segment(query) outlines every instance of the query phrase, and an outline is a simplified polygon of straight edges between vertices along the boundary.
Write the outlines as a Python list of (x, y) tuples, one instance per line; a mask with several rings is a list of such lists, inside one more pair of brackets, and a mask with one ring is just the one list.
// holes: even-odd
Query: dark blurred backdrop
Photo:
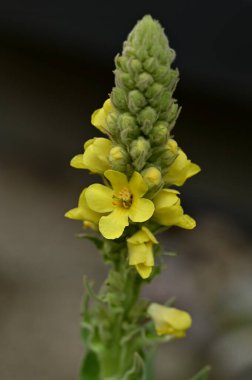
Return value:
[(250, 148), (251, 128), (250, 102), (252, 98), (251, 11), (252, 5), (249, 0), (231, 1), (174, 1), (102, 2), (68, 1), (62, 0), (53, 2), (9, 1), (0, 3), (0, 109), (1, 115), (0, 138), (1, 204), (0, 253), (0, 362), (0, 378), (4, 380), (75, 380), (82, 354), (82, 348), (79, 338), (80, 301), (83, 290), (82, 277), (84, 273), (97, 280), (97, 288), (106, 274), (98, 254), (90, 244), (74, 239), (74, 233), (80, 231), (80, 224), (63, 219), (64, 212), (75, 205), (81, 189), (93, 180), (87, 173), (69, 168), (69, 159), (82, 151), (82, 144), (88, 137), (97, 136), (97, 131), (90, 123), (90, 114), (102, 105), (113, 85), (114, 56), (121, 50), (122, 44), (138, 19), (148, 13), (161, 22), (177, 55), (176, 64), (182, 77), (175, 95), (183, 109), (174, 132), (176, 139), (192, 160), (202, 166), (202, 173), (187, 183), (182, 189), (183, 203), (188, 213), (196, 217), (199, 226), (193, 232), (181, 231), (175, 228), (162, 238), (168, 250), (179, 252), (178, 258), (167, 258), (167, 271), (144, 292), (146, 296), (161, 302), (173, 295), (177, 296), (177, 305), (190, 311), (195, 321), (187, 339), (160, 348), (156, 367), (157, 379), (186, 380), (201, 366), (207, 363), (214, 365), (211, 380), (252, 380), (252, 248), (250, 232), (251, 220), (251, 177), (252, 157)]

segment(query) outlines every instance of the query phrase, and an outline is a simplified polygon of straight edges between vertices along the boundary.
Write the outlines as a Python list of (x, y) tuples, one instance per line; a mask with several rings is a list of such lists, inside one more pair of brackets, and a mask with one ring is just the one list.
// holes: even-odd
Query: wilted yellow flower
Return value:
[(165, 182), (171, 185), (182, 186), (187, 179), (197, 174), (201, 169), (197, 164), (191, 162), (181, 148), (178, 147), (176, 141), (172, 139), (168, 139), (167, 148), (175, 154), (179, 154), (174, 161), (169, 167), (167, 172), (164, 177)]
[(184, 214), (183, 209), (180, 204), (180, 200), (178, 196), (179, 192), (175, 190), (171, 189), (163, 189), (154, 197), (153, 201), (155, 206), (155, 211), (153, 215), (153, 220), (157, 222), (161, 225), (168, 226), (178, 226), (182, 228), (189, 229), (193, 229), (196, 225), (195, 220), (188, 215)]
[(111, 112), (112, 111), (112, 107), (113, 107), (110, 99), (107, 99), (104, 103), (102, 108), (98, 109), (95, 111), (93, 113), (91, 117), (91, 123), (103, 133), (107, 134), (107, 126), (106, 119), (110, 111)]
[(87, 169), (94, 173), (103, 174), (106, 170), (110, 168), (109, 159), (109, 153), (112, 147), (111, 141), (105, 138), (94, 138), (87, 141), (84, 145), (84, 153), (76, 156), (71, 160), (70, 165), (75, 168), (83, 169)]
[(101, 216), (101, 214), (94, 211), (89, 208), (86, 201), (86, 189), (84, 189), (80, 195), (78, 203), (78, 207), (72, 209), (65, 213), (65, 217), (76, 220), (81, 220), (86, 228), (90, 228), (96, 230), (98, 229), (98, 223)]
[(108, 213), (110, 215), (102, 216), (99, 222), (99, 229), (104, 238), (111, 239), (119, 238), (123, 233), (125, 227), (129, 225), (129, 219), (134, 222), (143, 222), (149, 219), (152, 215), (154, 211), (154, 204), (148, 199), (142, 198), (148, 189), (142, 177), (138, 172), (134, 172), (130, 180), (128, 180), (125, 174), (112, 170), (108, 170), (103, 174), (110, 182), (112, 188), (99, 184), (90, 185), (87, 189), (86, 196), (87, 203), (89, 208), (98, 213)]
[(129, 255), (129, 265), (135, 265), (136, 269), (142, 278), (145, 279), (149, 277), (151, 273), (154, 263), (153, 251), (152, 248), (153, 244), (158, 244), (156, 239), (149, 229), (143, 226), (142, 229), (137, 232), (129, 238), (127, 239), (127, 243)]
[(186, 312), (175, 308), (169, 307), (164, 306), (156, 303), (152, 303), (148, 309), (148, 315), (152, 318), (154, 322), (157, 335), (172, 335), (178, 338), (184, 337), (187, 330), (191, 327), (192, 321), (191, 316)]

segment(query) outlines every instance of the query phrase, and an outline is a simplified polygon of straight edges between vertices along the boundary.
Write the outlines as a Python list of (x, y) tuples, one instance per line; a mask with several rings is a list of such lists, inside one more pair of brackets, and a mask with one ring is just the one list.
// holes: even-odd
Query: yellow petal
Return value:
[(155, 244), (158, 244), (158, 242), (155, 237), (147, 227), (143, 226), (142, 226), (141, 230), (140, 230), (133, 235), (129, 238), (128, 237), (127, 242), (134, 244), (139, 244), (149, 242), (151, 242)]
[(128, 181), (126, 175), (120, 172), (113, 170), (107, 170), (104, 174), (104, 175), (110, 182), (113, 189), (115, 193), (115, 195), (118, 195), (122, 189), (129, 186), (128, 183)]
[(148, 237), (149, 241), (153, 243), (154, 244), (158, 244), (158, 242), (154, 235), (151, 232), (147, 227), (143, 226), (142, 229), (142, 231), (144, 231)]
[(148, 308), (148, 313), (153, 320), (155, 325), (156, 330), (158, 335), (163, 335), (167, 334), (169, 335), (173, 335), (177, 337), (183, 337), (187, 329), (191, 327), (192, 321), (191, 316), (187, 312), (174, 308), (168, 307), (154, 303)]
[(68, 211), (65, 215), (67, 217), (71, 219), (80, 220), (87, 222), (89, 222), (94, 224), (98, 224), (99, 218), (100, 220), (101, 215), (90, 209), (87, 204), (85, 195), (87, 189), (84, 189), (80, 195), (78, 203), (78, 207)]
[(152, 245), (148, 243), (136, 244), (131, 244), (128, 240), (129, 258), (129, 265), (137, 265), (142, 263), (148, 266), (153, 266), (154, 264), (154, 259), (152, 249)]
[(107, 133), (107, 127), (106, 118), (108, 114), (111, 110), (112, 109), (112, 105), (110, 99), (107, 99), (104, 103), (102, 108), (98, 109), (99, 110), (94, 111), (91, 117), (91, 123), (102, 132), (105, 133)]
[(83, 214), (81, 209), (77, 208), (74, 208), (65, 213), (65, 217), (69, 218), (70, 219), (79, 220), (83, 220)]
[(176, 224), (178, 226), (185, 229), (192, 229), (196, 227), (196, 222), (193, 218), (186, 214), (184, 214), (178, 221)]
[(194, 163), (190, 162), (189, 166), (188, 167), (187, 174), (187, 178), (189, 178), (195, 175), (201, 171), (201, 170), (200, 166)]
[(102, 235), (107, 239), (114, 239), (118, 238), (122, 235), (125, 228), (125, 227), (129, 225), (128, 218), (128, 213), (126, 209), (116, 207), (110, 214), (106, 216), (101, 217), (100, 221), (99, 222), (99, 229)]
[(168, 170), (164, 178), (165, 182), (169, 184), (172, 184), (178, 186), (182, 186), (188, 178), (189, 178), (196, 174), (201, 170), (199, 166), (193, 163), (189, 160), (184, 152), (179, 147), (178, 151), (178, 155), (175, 160), (168, 169)]
[(162, 225), (167, 226), (177, 225), (183, 215), (183, 210), (179, 203), (177, 203), (177, 204), (170, 207), (165, 207), (154, 212), (153, 219)]
[(129, 218), (134, 222), (143, 222), (149, 219), (150, 219), (153, 214), (154, 210), (154, 205), (152, 201), (148, 199), (142, 198), (136, 198), (138, 199), (134, 199), (132, 204), (129, 210)]
[(112, 144), (110, 140), (103, 138), (93, 138), (91, 144), (90, 142), (87, 146), (85, 143), (85, 151), (83, 155), (83, 162), (84, 166), (92, 172), (95, 173), (103, 174), (110, 166), (109, 161), (109, 153), (112, 146)]
[(136, 266), (137, 272), (138, 272), (140, 276), (144, 279), (147, 279), (150, 275), (152, 271), (152, 267), (151, 266), (147, 266), (144, 264), (139, 264), (137, 265)]
[(141, 197), (148, 191), (148, 187), (146, 183), (144, 181), (142, 177), (139, 172), (134, 172), (130, 180), (129, 185), (131, 192), (134, 196), (135, 197)]
[(170, 207), (176, 204), (179, 200), (178, 196), (176, 195), (180, 193), (179, 192), (175, 190), (171, 189), (163, 189), (155, 196), (153, 200), (155, 207), (156, 211), (157, 210), (164, 208)]
[(86, 198), (88, 207), (94, 211), (98, 212), (99, 213), (105, 213), (109, 212), (113, 210), (112, 199), (113, 195), (113, 191), (109, 188), (103, 185), (99, 184), (94, 184), (89, 186), (86, 190)]
[(83, 162), (83, 154), (79, 154), (79, 155), (74, 156), (71, 161), (70, 164), (73, 167), (79, 169), (85, 169), (85, 166)]

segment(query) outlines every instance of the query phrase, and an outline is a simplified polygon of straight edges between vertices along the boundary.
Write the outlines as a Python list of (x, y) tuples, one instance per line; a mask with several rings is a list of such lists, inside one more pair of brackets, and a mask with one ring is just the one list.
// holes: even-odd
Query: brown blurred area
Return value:
[[(49, 29), (50, 13), (46, 5), (39, 9), (45, 29), (52, 32), (44, 38), (28, 27), (29, 16), (35, 22), (30, 8), (3, 9), (2, 15), (0, 63), (1, 79), (0, 101), (1, 107), (0, 148), (0, 196), (1, 200), (0, 237), (0, 378), (4, 380), (65, 380), (76, 379), (83, 350), (79, 336), (80, 313), (84, 274), (95, 280), (98, 288), (107, 273), (101, 259), (91, 243), (74, 238), (81, 228), (80, 224), (64, 219), (63, 213), (76, 204), (80, 190), (96, 178), (69, 167), (69, 158), (82, 151), (83, 141), (99, 134), (89, 121), (93, 110), (101, 106), (113, 84), (113, 58), (126, 36), (138, 18), (149, 12), (169, 24), (169, 18), (162, 15), (157, 4), (151, 8), (143, 4), (128, 20), (124, 18), (121, 31), (117, 19), (115, 37), (109, 27), (114, 18), (108, 19), (104, 32), (107, 39), (103, 49), (97, 42), (103, 33), (98, 26), (103, 10), (99, 10), (99, 20), (95, 19), (92, 6), (85, 8), (86, 14), (97, 27), (92, 30), (83, 24), (84, 40), (70, 39), (71, 31), (83, 30), (71, 24), (65, 26), (65, 37), (56, 43), (60, 28)], [(174, 131), (176, 139), (191, 159), (202, 167), (202, 173), (190, 180), (181, 190), (182, 201), (186, 211), (197, 219), (198, 227), (192, 232), (174, 228), (162, 236), (162, 241), (168, 251), (177, 252), (177, 257), (166, 257), (167, 267), (161, 276), (145, 289), (144, 296), (161, 303), (175, 295), (177, 306), (190, 311), (193, 317), (193, 326), (186, 339), (159, 347), (156, 368), (156, 379), (186, 380), (207, 363), (214, 367), (210, 380), (252, 380), (252, 290), (251, 195), (250, 112), (249, 105), (251, 76), (244, 81), (240, 75), (247, 70), (247, 56), (240, 54), (240, 66), (235, 66), (226, 45), (229, 41), (228, 27), (235, 12), (234, 3), (229, 9), (223, 33), (208, 46), (215, 58), (211, 67), (209, 61), (195, 52), (195, 60), (178, 58), (177, 64), (181, 70), (181, 82), (175, 95), (184, 108)], [(187, 28), (175, 23), (181, 14), (174, 5), (174, 17), (171, 13), (171, 44), (179, 53), (188, 50)], [(58, 20), (71, 20), (73, 14), (63, 7), (52, 24)], [(237, 11), (240, 20), (236, 33), (243, 30), (241, 11), (247, 10), (245, 0)], [(205, 21), (203, 12), (198, 9), (197, 19), (199, 31)], [(237, 40), (245, 50), (247, 45), (242, 38)], [(213, 30), (215, 12), (209, 16)], [(192, 17), (195, 8), (185, 8)], [(209, 25), (205, 38), (213, 33)], [(180, 38), (175, 38), (176, 28), (180, 30)], [(225, 54), (219, 59), (222, 46)], [(76, 14), (82, 9), (80, 5), (75, 10)], [(226, 73), (230, 72), (229, 82)]]

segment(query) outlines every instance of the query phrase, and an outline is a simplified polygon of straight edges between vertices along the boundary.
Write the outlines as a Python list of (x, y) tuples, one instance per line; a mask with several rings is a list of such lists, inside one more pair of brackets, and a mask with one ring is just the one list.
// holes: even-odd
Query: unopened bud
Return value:
[(114, 87), (111, 94), (111, 100), (114, 106), (120, 110), (126, 111), (128, 109), (127, 102), (126, 94), (125, 94), (124, 90), (118, 87)]
[(154, 81), (152, 76), (146, 72), (144, 72), (140, 74), (137, 79), (136, 82), (137, 87), (141, 90), (139, 91), (145, 91), (149, 86), (153, 84)]
[(139, 124), (141, 125), (141, 129), (146, 136), (148, 136), (153, 126), (157, 119), (157, 115), (156, 110), (149, 106), (147, 106), (140, 112), (137, 119)]
[(118, 134), (118, 129), (117, 122), (118, 116), (117, 112), (111, 112), (107, 115), (106, 120), (106, 121), (109, 133), (113, 136), (119, 135)]
[(177, 119), (180, 113), (181, 109), (181, 107), (179, 107), (177, 103), (173, 103), (169, 110), (168, 114), (169, 130), (170, 132), (174, 126)]
[(169, 83), (170, 77), (170, 73), (166, 65), (161, 65), (157, 67), (157, 68), (153, 74), (155, 81), (156, 81), (165, 85), (167, 85)]
[(165, 91), (161, 96), (159, 105), (159, 109), (162, 111), (168, 110), (166, 109), (169, 107), (169, 103), (170, 104), (172, 99), (172, 95), (170, 91)]
[(158, 106), (160, 101), (160, 98), (164, 91), (164, 88), (162, 84), (158, 83), (154, 83), (154, 84), (150, 86), (146, 92), (146, 95), (149, 100), (150, 104), (154, 107)]
[(171, 151), (173, 154), (177, 154), (178, 152), (178, 147), (177, 142), (173, 139), (169, 139), (166, 145), (167, 149)]
[(144, 69), (148, 72), (152, 74), (157, 69), (158, 65), (158, 63), (156, 59), (152, 57), (151, 57), (147, 59), (146, 59), (143, 65)]
[(123, 89), (130, 90), (134, 88), (135, 87), (135, 83), (134, 81), (129, 74), (117, 69), (114, 73), (115, 73), (115, 82), (116, 86), (122, 87)]
[(149, 136), (150, 140), (152, 146), (156, 146), (163, 145), (167, 142), (168, 130), (167, 131), (168, 125), (168, 123), (159, 121), (161, 122), (157, 122), (151, 131)]
[(130, 149), (130, 155), (132, 158), (134, 166), (138, 172), (139, 171), (144, 167), (144, 166), (150, 154), (150, 145), (149, 141), (142, 137), (140, 137), (137, 139), (132, 141)]
[(129, 161), (129, 156), (125, 149), (121, 146), (117, 145), (119, 146), (114, 146), (110, 151), (109, 157), (109, 161), (112, 168), (113, 169), (119, 171), (125, 171), (127, 165)]
[(126, 112), (124, 113), (119, 115), (118, 120), (118, 125), (121, 130), (127, 129), (128, 128), (132, 129), (133, 128), (137, 128), (137, 125), (135, 117), (130, 114), (131, 113)]
[(136, 74), (142, 71), (142, 66), (141, 62), (137, 59), (131, 59), (128, 63), (128, 69), (130, 73)]
[(142, 93), (140, 91), (136, 90), (133, 90), (129, 92), (128, 97), (128, 107), (130, 111), (134, 114), (135, 114), (141, 110), (146, 104), (146, 100)]
[(149, 167), (141, 172), (141, 174), (145, 182), (148, 186), (149, 190), (150, 189), (159, 185), (162, 180), (162, 176), (160, 171), (155, 167)]
[(83, 223), (83, 227), (89, 229), (91, 229), (95, 231), (98, 231), (98, 225), (93, 222), (85, 220)]

